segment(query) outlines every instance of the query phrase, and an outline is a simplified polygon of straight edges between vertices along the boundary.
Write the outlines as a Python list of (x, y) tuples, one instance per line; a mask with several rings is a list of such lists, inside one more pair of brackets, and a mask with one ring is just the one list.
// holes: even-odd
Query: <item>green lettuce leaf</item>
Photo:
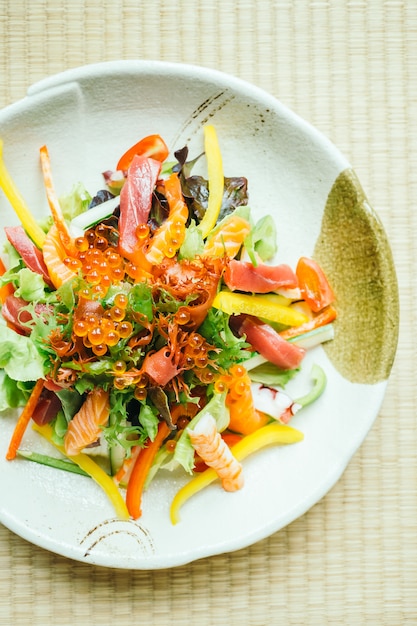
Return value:
[(9, 377), (4, 370), (0, 370), (0, 412), (26, 405), (28, 394), (19, 384), (19, 383)]
[(251, 354), (247, 349), (248, 345), (244, 339), (235, 336), (229, 326), (229, 315), (218, 309), (211, 308), (199, 329), (199, 333), (215, 346), (217, 350), (215, 359), (218, 366), (227, 370), (234, 364), (250, 358)]
[(18, 274), (18, 283), (19, 285), (15, 292), (15, 295), (22, 298), (28, 302), (36, 301), (37, 302), (46, 300), (45, 287), (46, 289), (46, 283), (41, 275), (32, 271), (28, 268), (22, 268)]
[(59, 198), (59, 202), (65, 219), (71, 221), (73, 218), (87, 210), (92, 199), (92, 197), (81, 182), (75, 184), (69, 193)]
[[(226, 393), (220, 394), (215, 393), (211, 399), (207, 404), (190, 422), (188, 426), (192, 430), (195, 426), (204, 415), (209, 414), (215, 419), (218, 431), (221, 432), (227, 428), (230, 418), (229, 410), (226, 406)], [(194, 450), (188, 433), (186, 428), (178, 439), (174, 454), (174, 460), (178, 462), (188, 473), (191, 473), (194, 466)]]
[(263, 262), (273, 258), (277, 251), (277, 238), (275, 222), (271, 215), (267, 215), (260, 219), (254, 226), (245, 240), (244, 245), (247, 252), (253, 265), (257, 266), (257, 254)]
[(283, 387), (298, 373), (299, 369), (289, 370), (282, 370), (272, 363), (267, 362), (252, 369), (248, 372), (250, 377), (253, 382), (257, 382), (269, 386), (276, 386)]
[(185, 238), (183, 243), (180, 248), (179, 253), (179, 258), (194, 259), (198, 255), (202, 254), (204, 247), (204, 243), (201, 231), (196, 225), (195, 221), (193, 219), (190, 224), (186, 230)]
[(143, 404), (140, 409), (139, 416), (139, 421), (145, 432), (152, 442), (157, 435), (158, 429), (159, 420), (157, 416), (147, 404)]
[(44, 377), (44, 360), (29, 337), (18, 334), (6, 326), (0, 325), (0, 366), (9, 377), (17, 381), (34, 381)]

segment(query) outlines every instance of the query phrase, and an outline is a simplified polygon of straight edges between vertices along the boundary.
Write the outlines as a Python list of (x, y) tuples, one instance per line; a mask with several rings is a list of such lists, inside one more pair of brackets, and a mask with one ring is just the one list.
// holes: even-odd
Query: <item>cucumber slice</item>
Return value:
[(118, 472), (122, 465), (126, 457), (126, 452), (123, 446), (119, 444), (111, 445), (109, 449), (110, 471), (111, 475), (113, 476)]
[(69, 226), (70, 234), (74, 237), (79, 237), (84, 235), (84, 231), (112, 215), (114, 211), (120, 203), (120, 196), (115, 196), (115, 197), (92, 208), (78, 215), (70, 222)]

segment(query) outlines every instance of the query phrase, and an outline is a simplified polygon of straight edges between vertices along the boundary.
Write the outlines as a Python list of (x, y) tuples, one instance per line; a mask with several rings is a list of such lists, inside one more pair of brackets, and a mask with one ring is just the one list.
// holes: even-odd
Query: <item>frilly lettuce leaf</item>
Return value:
[(18, 287), (15, 292), (15, 296), (23, 298), (26, 302), (41, 301), (46, 299), (45, 292), (46, 284), (43, 278), (40, 274), (34, 272), (27, 268), (22, 268), (18, 274)]

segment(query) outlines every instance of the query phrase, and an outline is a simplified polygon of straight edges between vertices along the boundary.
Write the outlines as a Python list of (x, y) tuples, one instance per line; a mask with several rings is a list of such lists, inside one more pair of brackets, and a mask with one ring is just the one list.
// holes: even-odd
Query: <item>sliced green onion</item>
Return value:
[(30, 461), (37, 462), (37, 463), (58, 469), (78, 474), (85, 476), (89, 476), (84, 470), (77, 465), (68, 460), (55, 458), (48, 455), (41, 454), (33, 451), (21, 450), (19, 449), (17, 452), (17, 456), (24, 458)]

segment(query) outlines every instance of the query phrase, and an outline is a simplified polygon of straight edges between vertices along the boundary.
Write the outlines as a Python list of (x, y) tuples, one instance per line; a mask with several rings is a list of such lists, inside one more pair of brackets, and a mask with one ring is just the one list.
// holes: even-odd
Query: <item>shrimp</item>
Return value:
[(207, 465), (215, 470), (221, 480), (223, 488), (227, 491), (235, 491), (241, 489), (243, 486), (242, 466), (234, 457), (230, 449), (217, 430), (215, 419), (208, 413), (202, 417), (194, 428), (187, 431), (194, 449)]
[(100, 388), (94, 388), (89, 394), (78, 412), (69, 423), (67, 431), (64, 438), (64, 446), (66, 454), (70, 456), (78, 454), (87, 446), (95, 442), (99, 437), (101, 433), (101, 426), (104, 426), (108, 421), (110, 409), (109, 398), (109, 393)]
[(221, 227), (215, 231), (213, 235), (207, 239), (204, 248), (203, 256), (220, 257), (226, 256), (230, 259), (234, 258), (239, 251), (246, 237), (250, 231), (250, 225), (248, 221), (237, 215), (232, 215), (225, 219)]
[(49, 276), (52, 282), (56, 288), (76, 276), (75, 272), (65, 265), (63, 261), (67, 256), (65, 249), (63, 245), (56, 226), (52, 225), (45, 238), (42, 251), (45, 264), (48, 270)]

